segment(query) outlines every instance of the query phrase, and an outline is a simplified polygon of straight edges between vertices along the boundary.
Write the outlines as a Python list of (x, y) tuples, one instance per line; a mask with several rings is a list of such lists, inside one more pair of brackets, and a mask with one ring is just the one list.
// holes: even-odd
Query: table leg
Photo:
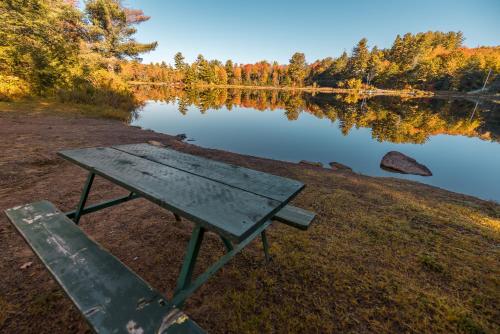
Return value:
[(227, 251), (229, 252), (233, 250), (234, 249), (233, 245), (230, 240), (222, 236), (220, 236), (220, 237), (223, 242), (225, 246)]
[(261, 237), (266, 260), (268, 262), (270, 262), (271, 258), (269, 252), (269, 246), (266, 233), (266, 230), (263, 230), (261, 233)]
[[(178, 284), (171, 302), (171, 304), (177, 307), (181, 307), (186, 299), (212, 276), (239, 252), (245, 248), (250, 242), (260, 235), (267, 228), (271, 225), (272, 221), (267, 221), (257, 229), (248, 237), (239, 243), (234, 245), (232, 250), (223, 255), (219, 260), (211, 265), (204, 273), (197, 277), (194, 281), (190, 282), (186, 285), (186, 280), (182, 278), (187, 276), (182, 273), (184, 272), (188, 272), (187, 268), (191, 268), (191, 274), (194, 267), (191, 260), (187, 261), (193, 257), (188, 255), (195, 253), (189, 250), (196, 250), (196, 244), (201, 243), (200, 239), (196, 228), (193, 232), (193, 235), (188, 246), (188, 252), (187, 252), (181, 273), (181, 277), (179, 277)], [(178, 288), (184, 284), (184, 288)]]
[(93, 172), (89, 172), (89, 173), (82, 192), (79, 203), (76, 210), (73, 220), (75, 224), (79, 224), (79, 221), (86, 203), (95, 175)]
[(179, 214), (173, 213), (174, 216), (177, 222), (181, 222), (182, 221), (181, 216), (177, 215)]
[(192, 233), (192, 235), (188, 245), (184, 260), (179, 277), (177, 281), (177, 285), (174, 294), (174, 296), (184, 289), (190, 285), (193, 271), (196, 263), (197, 258), (203, 238), (205, 232), (204, 228), (200, 226), (196, 226)]

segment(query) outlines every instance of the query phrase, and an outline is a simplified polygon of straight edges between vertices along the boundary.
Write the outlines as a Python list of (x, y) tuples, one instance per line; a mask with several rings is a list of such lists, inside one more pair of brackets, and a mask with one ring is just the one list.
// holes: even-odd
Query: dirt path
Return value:
[[(500, 330), (498, 307), (500, 205), (408, 181), (368, 177), (206, 149), (177, 141), (172, 137), (128, 126), (118, 121), (77, 117), (0, 111), (0, 209), (46, 198), (65, 211), (75, 207), (86, 175), (83, 170), (57, 157), (56, 152), (62, 149), (155, 141), (161, 142), (183, 151), (301, 180), (308, 188), (293, 202), (298, 206), (316, 211), (320, 217), (308, 232), (301, 232), (275, 223), (269, 236), (274, 259), (271, 265), (265, 265), (260, 244), (256, 242), (224, 268), (189, 300), (186, 312), (211, 333), (362, 332), (496, 332)], [(81, 225), (84, 230), (160, 291), (171, 295), (192, 226), (187, 222), (176, 222), (171, 214), (144, 200), (136, 200), (120, 206), (83, 217)], [(1, 212), (0, 218), (0, 333), (86, 333), (89, 328)], [(204, 267), (224, 251), (222, 243), (210, 233), (203, 246), (199, 267)], [(98, 178), (90, 198), (92, 202), (127, 193)], [(29, 261), (32, 265), (21, 269)]]

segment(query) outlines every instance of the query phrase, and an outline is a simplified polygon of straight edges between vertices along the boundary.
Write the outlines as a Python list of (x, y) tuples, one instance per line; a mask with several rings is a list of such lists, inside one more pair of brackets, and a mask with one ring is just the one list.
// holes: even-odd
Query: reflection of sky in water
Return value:
[[(353, 128), (347, 136), (343, 136), (339, 129), (338, 121), (332, 123), (329, 119), (319, 119), (310, 114), (303, 112), (296, 121), (288, 121), (283, 110), (265, 111), (239, 107), (235, 107), (230, 111), (223, 107), (217, 110), (209, 109), (203, 114), (194, 106), (188, 107), (187, 115), (182, 115), (177, 109), (177, 105), (157, 102), (148, 102), (132, 124), (168, 134), (186, 133), (189, 138), (195, 139), (194, 144), (202, 146), (236, 152), (243, 154), (296, 162), (301, 160), (320, 161), (326, 165), (331, 161), (336, 161), (352, 167), (354, 171), (369, 175), (398, 177), (426, 183), (457, 192), (470, 194), (486, 199), (500, 200), (500, 144), (462, 136), (439, 135), (433, 136), (424, 144), (396, 144), (388, 142), (379, 142), (371, 138), (371, 128)], [(429, 167), (434, 174), (430, 177), (424, 177), (390, 173), (379, 168), (381, 157), (390, 150), (396, 150), (408, 155)]]

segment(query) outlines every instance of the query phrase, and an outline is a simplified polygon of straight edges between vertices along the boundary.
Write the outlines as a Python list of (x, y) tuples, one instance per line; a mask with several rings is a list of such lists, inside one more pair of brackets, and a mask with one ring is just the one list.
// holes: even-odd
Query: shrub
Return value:
[(102, 69), (98, 69), (80, 75), (74, 78), (73, 82), (70, 88), (66, 89), (61, 89), (58, 93), (59, 99), (63, 102), (70, 102), (95, 105), (101, 105), (124, 110), (132, 110), (138, 107), (139, 103), (125, 82), (119, 76), (112, 72)]
[(30, 92), (29, 84), (25, 81), (15, 76), (3, 75), (0, 74), (0, 101), (9, 101), (27, 96)]
[(362, 88), (362, 82), (360, 79), (352, 78), (347, 80), (346, 85), (347, 88), (357, 90), (361, 90)]

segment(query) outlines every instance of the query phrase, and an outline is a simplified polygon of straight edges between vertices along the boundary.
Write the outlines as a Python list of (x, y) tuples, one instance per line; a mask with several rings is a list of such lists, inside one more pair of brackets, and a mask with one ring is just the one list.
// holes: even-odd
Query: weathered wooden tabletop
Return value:
[(145, 144), (120, 145), (118, 146), (60, 151), (59, 155), (94, 173), (103, 177), (175, 213), (185, 217), (199, 224), (203, 227), (238, 242), (242, 241), (289, 202), (304, 186), (301, 182), (237, 166), (227, 164), (179, 152), (171, 149)]

